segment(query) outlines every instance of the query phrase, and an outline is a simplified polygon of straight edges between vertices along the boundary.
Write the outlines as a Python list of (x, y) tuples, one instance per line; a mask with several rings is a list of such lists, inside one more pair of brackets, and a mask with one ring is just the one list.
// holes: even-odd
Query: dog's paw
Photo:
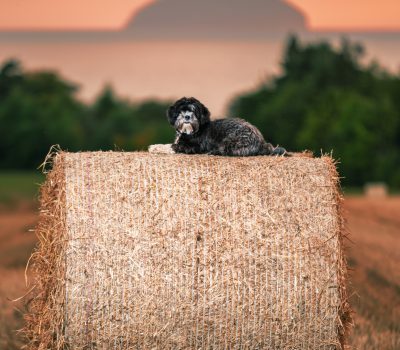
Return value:
[(150, 145), (148, 149), (149, 152), (152, 153), (169, 154), (173, 154), (175, 153), (173, 149), (172, 148), (172, 144), (156, 144), (154, 145)]

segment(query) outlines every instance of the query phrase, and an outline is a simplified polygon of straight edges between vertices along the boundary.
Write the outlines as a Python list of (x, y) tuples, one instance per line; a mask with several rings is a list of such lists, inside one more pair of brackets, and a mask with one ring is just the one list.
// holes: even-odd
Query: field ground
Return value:
[(389, 349), (393, 350), (400, 349), (400, 218), (400, 197), (390, 197), (386, 199), (369, 199), (361, 197), (348, 197), (345, 202), (347, 225), (350, 233), (347, 253), (350, 270), (350, 288), (352, 292), (351, 303), (355, 313), (354, 317), (355, 325), (351, 339), (351, 344), (358, 349)]
[[(355, 313), (355, 326), (350, 339), (351, 343), (350, 349), (366, 349), (391, 350), (400, 349), (400, 197), (389, 197), (385, 199), (369, 199), (358, 196), (348, 196), (345, 201), (345, 214), (350, 235), (347, 243), (347, 253), (350, 270), (351, 303)], [(24, 271), (26, 262), (36, 242), (32, 229), (37, 221), (36, 204), (25, 199), (37, 192), (37, 187), (29, 186), (29, 176), (21, 175), (18, 191), (13, 191), (15, 175), (0, 175), (0, 252), (0, 349), (17, 349), (22, 344), (22, 340), (15, 330), (21, 328), (23, 321), (23, 301), (12, 302), (8, 299), (16, 299), (26, 293)], [(38, 176), (37, 183), (42, 179)]]
[(7, 349), (11, 350), (18, 349), (22, 344), (21, 337), (14, 331), (22, 327), (23, 321), (23, 305), (22, 301), (12, 302), (10, 300), (16, 299), (25, 294), (28, 289), (25, 286), (25, 269), (26, 263), (36, 243), (35, 234), (31, 231), (35, 226), (37, 219), (36, 211), (30, 206), (24, 205), (20, 206), (12, 211), (3, 208), (0, 212), (0, 349)]

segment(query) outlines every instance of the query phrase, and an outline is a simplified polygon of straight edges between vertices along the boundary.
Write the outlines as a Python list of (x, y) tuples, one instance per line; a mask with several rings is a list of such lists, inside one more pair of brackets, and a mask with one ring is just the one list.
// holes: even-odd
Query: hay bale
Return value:
[(384, 198), (388, 197), (388, 188), (386, 184), (385, 183), (381, 183), (377, 182), (379, 183), (369, 183), (365, 184), (364, 189), (364, 195), (368, 198), (375, 199), (380, 198)]
[(75, 154), (62, 152), (55, 157), (53, 169), (48, 175), (41, 194), (41, 215), (37, 233), (41, 243), (33, 258), (38, 294), (31, 304), (31, 313), (28, 317), (27, 331), (32, 349), (264, 349), (342, 349), (348, 316), (345, 286), (345, 267), (342, 249), (342, 223), (336, 170), (331, 158), (226, 157), (100, 152)]

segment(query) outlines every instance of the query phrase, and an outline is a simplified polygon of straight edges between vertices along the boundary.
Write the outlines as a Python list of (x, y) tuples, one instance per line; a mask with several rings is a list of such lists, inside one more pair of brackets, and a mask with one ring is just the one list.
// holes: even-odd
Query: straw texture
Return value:
[(335, 165), (329, 157), (315, 158), (250, 157), (242, 158), (135, 153), (99, 152), (74, 154), (61, 152), (55, 158), (53, 167), (42, 190), (42, 213), (37, 232), (41, 242), (34, 258), (33, 268), (36, 272), (38, 295), (32, 302), (27, 328), (31, 348), (49, 349), (342, 349), (348, 318), (348, 307), (345, 286), (346, 271), (342, 251), (343, 226)]

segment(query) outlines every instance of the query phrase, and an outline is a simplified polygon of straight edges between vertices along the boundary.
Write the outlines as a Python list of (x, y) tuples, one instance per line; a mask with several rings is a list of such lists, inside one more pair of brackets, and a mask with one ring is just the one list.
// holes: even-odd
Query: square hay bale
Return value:
[(32, 301), (26, 329), (31, 349), (342, 349), (349, 316), (345, 285), (346, 271), (342, 248), (343, 230), (337, 172), (331, 158), (273, 157), (257, 157), (237, 158), (200, 155), (169, 155), (115, 152), (72, 153), (60, 152), (53, 158), (53, 166), (41, 191), (41, 210), (37, 233), (40, 243), (33, 257), (37, 296)]

